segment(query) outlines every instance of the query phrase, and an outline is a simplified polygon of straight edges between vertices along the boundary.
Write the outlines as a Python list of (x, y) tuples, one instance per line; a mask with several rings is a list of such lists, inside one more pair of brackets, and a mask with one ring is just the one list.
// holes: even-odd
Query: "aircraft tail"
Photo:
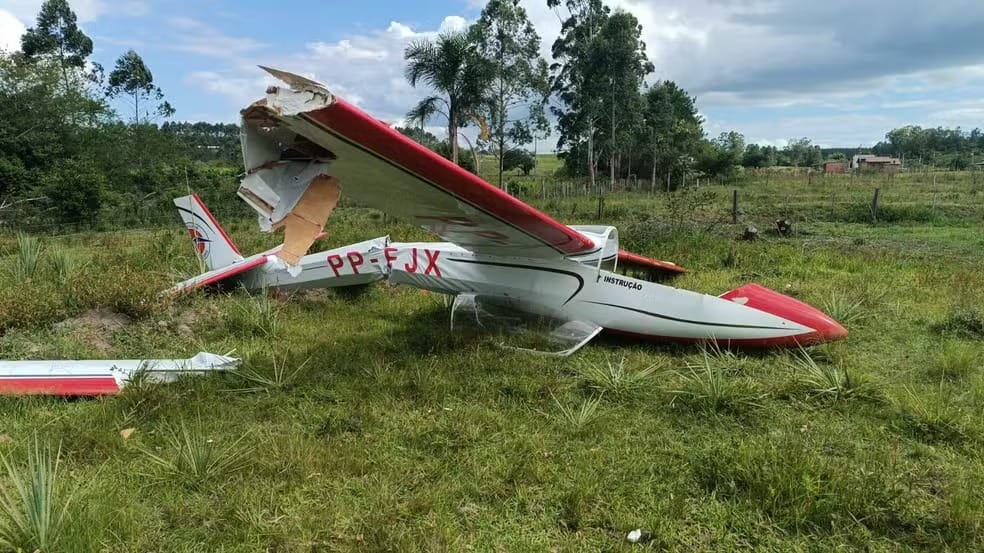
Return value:
[(196, 193), (174, 199), (174, 203), (178, 210), (194, 243), (196, 251), (211, 271), (222, 268), (244, 259), (238, 249)]

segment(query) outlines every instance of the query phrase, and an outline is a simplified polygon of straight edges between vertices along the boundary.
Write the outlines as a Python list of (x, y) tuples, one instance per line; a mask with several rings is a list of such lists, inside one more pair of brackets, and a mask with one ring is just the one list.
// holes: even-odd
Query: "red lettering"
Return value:
[(344, 265), (344, 261), (340, 255), (336, 254), (331, 254), (327, 256), (327, 263), (332, 269), (336, 277), (340, 276), (339, 275), (339, 269)]
[(437, 277), (441, 279), (442, 275), (437, 265), (437, 261), (441, 252), (439, 251), (433, 251), (425, 249), (424, 251), (427, 262), (427, 266), (423, 274), (426, 275), (433, 273)]
[(412, 248), (412, 264), (405, 264), (404, 268), (405, 272), (414, 273), (418, 270), (417, 255), (417, 248)]
[(397, 248), (393, 247), (384, 247), (384, 253), (387, 264), (388, 267), (392, 267), (392, 263), (396, 260), (397, 256), (396, 257)]
[(352, 251), (354, 252), (348, 252), (346, 256), (352, 269), (355, 274), (359, 274), (358, 267), (364, 263), (364, 257), (358, 252)]

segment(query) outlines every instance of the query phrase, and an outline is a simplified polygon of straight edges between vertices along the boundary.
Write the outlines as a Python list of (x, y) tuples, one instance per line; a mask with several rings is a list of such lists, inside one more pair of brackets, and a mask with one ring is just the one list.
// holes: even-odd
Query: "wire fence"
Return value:
[[(830, 174), (804, 169), (785, 168), (781, 170), (747, 170), (729, 177), (680, 176), (679, 181), (660, 181), (632, 176), (611, 181), (607, 176), (596, 179), (594, 188), (587, 178), (567, 179), (552, 177), (533, 177), (519, 186), (508, 182), (507, 191), (520, 199), (533, 202), (561, 199), (590, 200), (608, 194), (630, 193), (657, 196), (673, 191), (707, 188), (725, 189), (730, 203), (733, 188), (740, 202), (738, 209), (745, 209), (750, 202), (771, 204), (777, 202), (787, 211), (791, 202), (825, 203), (832, 209), (859, 204), (859, 195), (865, 195), (871, 206), (872, 218), (876, 218), (879, 207), (905, 199), (906, 203), (922, 204), (934, 211), (949, 202), (955, 190), (984, 194), (984, 176), (981, 171), (906, 170), (895, 172), (874, 172)], [(103, 212), (97, 217), (82, 214), (69, 218), (37, 209), (19, 209), (17, 205), (0, 206), (0, 235), (21, 232), (39, 235), (126, 234), (165, 229), (181, 229), (181, 221), (168, 202), (151, 205), (137, 205), (111, 213)], [(240, 221), (252, 214), (233, 197), (218, 205), (221, 219)], [(604, 213), (603, 199), (597, 199), (599, 219)], [(750, 197), (738, 192), (747, 189), (761, 192)], [(351, 201), (343, 199), (339, 207), (354, 206)], [(894, 192), (886, 198), (885, 191)], [(771, 197), (764, 201), (763, 194)]]

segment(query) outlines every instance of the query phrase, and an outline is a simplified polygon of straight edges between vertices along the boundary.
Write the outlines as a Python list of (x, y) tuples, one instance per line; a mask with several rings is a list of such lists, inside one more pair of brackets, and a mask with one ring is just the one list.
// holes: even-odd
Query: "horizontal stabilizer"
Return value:
[(618, 264), (619, 268), (631, 270), (642, 270), (647, 271), (665, 276), (674, 276), (687, 272), (687, 270), (673, 263), (650, 258), (623, 250), (618, 250)]
[(191, 291), (226, 280), (266, 264), (269, 260), (265, 254), (260, 254), (238, 261), (225, 267), (207, 272), (179, 283), (165, 292), (172, 295), (176, 295)]

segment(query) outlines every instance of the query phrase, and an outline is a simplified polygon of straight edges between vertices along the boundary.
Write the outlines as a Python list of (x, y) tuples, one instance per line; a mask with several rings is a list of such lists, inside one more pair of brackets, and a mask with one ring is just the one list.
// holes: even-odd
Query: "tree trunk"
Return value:
[(596, 185), (594, 156), (593, 139), (593, 125), (589, 127), (588, 142), (588, 152), (589, 172), (590, 184), (593, 189), (597, 186)]
[(502, 41), (504, 40), (500, 32), (499, 64), (499, 68), (498, 113), (497, 129), (499, 146), (498, 184), (500, 189), (503, 189), (503, 174), (505, 145), (505, 109), (504, 88), (503, 75), (505, 70), (504, 66)]
[(654, 193), (655, 191), (657, 170), (657, 149), (654, 145), (653, 152), (653, 159), (651, 179), (651, 188)]
[(611, 121), (611, 134), (609, 138), (610, 143), (609, 146), (610, 151), (609, 156), (610, 172), (609, 170), (610, 182), (610, 188), (614, 190), (615, 180), (615, 132), (616, 128), (615, 119), (615, 93), (614, 82), (612, 88), (612, 98)]
[(449, 116), (448, 134), (449, 148), (451, 156), (451, 161), (456, 164), (458, 164), (458, 154), (457, 131), (457, 118), (453, 108), (450, 108), (451, 113)]
[(534, 134), (533, 141), (533, 154), (534, 158), (533, 175), (535, 178), (537, 175), (538, 164), (537, 145), (537, 139)]

